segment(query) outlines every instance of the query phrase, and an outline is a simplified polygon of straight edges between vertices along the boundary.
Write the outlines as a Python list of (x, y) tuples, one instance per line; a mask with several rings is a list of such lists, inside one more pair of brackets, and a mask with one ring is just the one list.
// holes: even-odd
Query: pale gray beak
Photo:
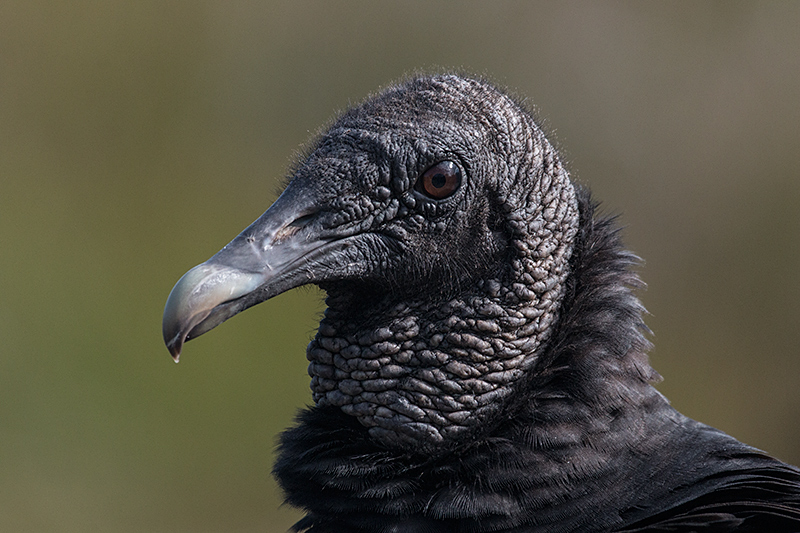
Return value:
[(294, 287), (315, 281), (313, 272), (309, 265), (322, 249), (335, 239), (322, 237), (314, 227), (316, 209), (314, 198), (297, 192), (290, 186), (264, 214), (209, 260), (189, 270), (172, 289), (165, 307), (162, 326), (164, 342), (177, 363), (184, 343), (210, 330), (229, 318), (249, 307)]

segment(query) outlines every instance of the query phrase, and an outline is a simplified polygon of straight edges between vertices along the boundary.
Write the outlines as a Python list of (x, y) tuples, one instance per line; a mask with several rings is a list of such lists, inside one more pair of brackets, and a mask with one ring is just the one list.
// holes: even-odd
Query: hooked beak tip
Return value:
[(262, 273), (242, 271), (237, 268), (211, 262), (206, 262), (192, 269), (183, 276), (175, 286), (169, 296), (165, 308), (162, 325), (162, 332), (166, 346), (174, 360), (178, 362), (185, 341), (198, 336), (219, 324), (234, 313), (226, 314), (219, 309), (222, 304), (235, 300), (255, 290), (265, 280)]
[(173, 342), (167, 343), (167, 347), (175, 363), (178, 363), (179, 361), (182, 349), (184, 343), (180, 341), (176, 338)]
[(170, 354), (177, 364), (178, 362), (184, 345), (188, 336), (187, 332), (178, 324), (165, 321), (162, 330), (164, 342)]

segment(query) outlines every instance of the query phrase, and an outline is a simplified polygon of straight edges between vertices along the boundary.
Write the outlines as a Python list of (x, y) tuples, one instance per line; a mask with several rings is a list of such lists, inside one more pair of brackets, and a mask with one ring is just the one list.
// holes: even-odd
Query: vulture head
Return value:
[(320, 406), (335, 406), (359, 420), (375, 441), (392, 448), (443, 450), (491, 426), (522, 377), (543, 365), (539, 358), (559, 319), (580, 221), (577, 193), (557, 153), (527, 111), (507, 95), (485, 82), (451, 75), (418, 78), (389, 89), (344, 114), (322, 134), (296, 169), (284, 192), (267, 211), (214, 256), (187, 272), (171, 291), (164, 314), (162, 335), (176, 362), (186, 341), (206, 332), (245, 309), (295, 287), (315, 283), (327, 292), (327, 311), (307, 352), (314, 401)]
[(648, 364), (643, 309), (631, 290), (641, 284), (630, 268), (638, 260), (623, 248), (611, 219), (595, 218), (589, 192), (572, 184), (557, 154), (529, 113), (511, 98), (486, 82), (450, 75), (417, 78), (383, 92), (342, 115), (316, 140), (276, 203), (213, 257), (187, 272), (173, 288), (165, 308), (162, 334), (176, 361), (186, 341), (203, 334), (239, 312), (294, 287), (315, 283), (327, 292), (327, 308), (316, 335), (306, 348), (315, 406), (302, 412), (295, 427), (283, 433), (274, 472), (290, 503), (308, 511), (293, 530), (313, 533), (399, 531), (480, 533), (506, 531), (800, 531), (800, 471), (676, 412), (650, 383), (659, 377)]

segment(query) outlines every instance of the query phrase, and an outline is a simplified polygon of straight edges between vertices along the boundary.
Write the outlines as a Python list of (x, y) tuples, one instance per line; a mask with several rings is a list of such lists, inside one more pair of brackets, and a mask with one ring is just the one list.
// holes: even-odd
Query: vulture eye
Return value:
[(452, 161), (442, 161), (434, 165), (424, 172), (418, 180), (415, 186), (416, 190), (428, 197), (437, 200), (443, 199), (453, 194), (459, 187), (461, 183), (461, 172), (458, 166)]

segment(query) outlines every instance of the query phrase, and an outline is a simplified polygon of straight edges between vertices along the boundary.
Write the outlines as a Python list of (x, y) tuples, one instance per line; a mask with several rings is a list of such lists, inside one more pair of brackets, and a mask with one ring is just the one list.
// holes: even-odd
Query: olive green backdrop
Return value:
[(270, 472), (276, 435), (310, 399), (304, 351), (323, 306), (317, 289), (299, 289), (256, 307), (187, 346), (180, 365), (173, 364), (161, 342), (160, 317), (170, 288), (187, 269), (208, 258), (264, 211), (274, 199), (293, 155), (334, 114), (407, 73), (454, 68), (488, 76), (529, 99), (561, 146), (577, 180), (590, 185), (609, 213), (620, 213), (630, 247), (647, 261), (641, 272), (650, 288), (642, 294), (656, 346), (651, 359), (666, 380), (658, 386), (680, 410), (790, 461), (800, 460), (800, 3), (432, 2), (49, 2), (0, 2), (0, 530), (19, 532), (283, 532), (300, 515), (281, 503)]

